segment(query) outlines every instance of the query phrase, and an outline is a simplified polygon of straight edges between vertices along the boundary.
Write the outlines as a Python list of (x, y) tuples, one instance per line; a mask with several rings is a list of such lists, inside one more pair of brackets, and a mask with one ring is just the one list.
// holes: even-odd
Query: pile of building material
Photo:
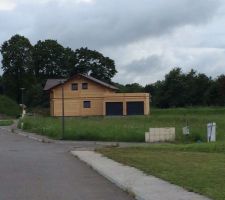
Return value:
[(175, 139), (175, 128), (173, 127), (168, 127), (166, 128), (150, 128), (148, 133), (147, 131), (145, 134), (145, 141), (149, 143), (158, 142), (174, 141)]

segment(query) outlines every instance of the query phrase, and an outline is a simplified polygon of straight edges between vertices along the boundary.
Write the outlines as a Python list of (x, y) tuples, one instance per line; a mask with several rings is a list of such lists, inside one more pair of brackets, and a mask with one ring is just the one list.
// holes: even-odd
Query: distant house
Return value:
[(81, 74), (77, 74), (68, 79), (48, 79), (44, 88), (45, 90), (50, 92), (50, 110), (51, 116), (62, 116), (62, 86), (64, 91), (64, 112), (65, 116), (94, 116), (117, 115), (149, 115), (149, 93), (118, 93), (118, 89), (114, 86), (107, 83), (101, 81), (90, 76)]

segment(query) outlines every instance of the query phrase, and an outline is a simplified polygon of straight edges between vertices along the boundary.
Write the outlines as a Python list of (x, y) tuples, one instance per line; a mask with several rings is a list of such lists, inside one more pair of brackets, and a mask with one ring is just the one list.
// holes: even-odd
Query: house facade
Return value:
[(51, 116), (62, 116), (63, 101), (64, 103), (64, 116), (94, 116), (117, 115), (149, 115), (149, 93), (118, 93), (118, 89), (114, 86), (101, 81), (90, 76), (85, 75), (81, 74), (77, 74), (68, 79), (51, 79), (47, 80), (44, 90), (49, 91), (50, 93), (50, 112)]

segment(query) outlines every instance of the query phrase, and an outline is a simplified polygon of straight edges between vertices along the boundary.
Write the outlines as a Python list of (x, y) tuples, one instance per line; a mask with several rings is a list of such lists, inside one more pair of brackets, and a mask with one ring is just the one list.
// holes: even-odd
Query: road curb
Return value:
[(34, 134), (30, 133), (26, 133), (22, 131), (21, 131), (18, 129), (11, 126), (12, 127), (0, 127), (0, 129), (2, 129), (14, 134), (16, 134), (30, 139), (33, 140), (44, 143), (51, 143), (53, 142), (49, 139), (44, 138), (40, 136), (41, 137), (36, 137)]
[(21, 136), (23, 136), (36, 141), (44, 143), (52, 143), (52, 141), (48, 139), (44, 138), (39, 138), (29, 134), (32, 134), (30, 133), (26, 134), (23, 132), (21, 132), (17, 130), (15, 131), (16, 130), (12, 131), (12, 132)]
[(147, 175), (140, 171), (132, 167), (126, 166), (105, 157), (100, 154), (93, 151), (81, 151), (71, 151), (71, 154), (79, 159), (84, 162), (100, 174), (119, 187), (125, 191), (131, 194), (138, 200), (211, 200), (208, 198), (200, 195), (186, 190), (181, 187), (177, 186), (153, 176)]

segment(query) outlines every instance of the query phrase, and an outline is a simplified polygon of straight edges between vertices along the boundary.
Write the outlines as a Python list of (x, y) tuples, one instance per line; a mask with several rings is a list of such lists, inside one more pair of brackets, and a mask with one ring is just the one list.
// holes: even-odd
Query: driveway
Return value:
[(0, 128), (0, 200), (80, 200), (131, 200), (132, 198), (83, 163), (69, 153), (71, 146), (61, 144), (49, 143), (43, 143), (29, 139), (25, 137), (13, 134)]

